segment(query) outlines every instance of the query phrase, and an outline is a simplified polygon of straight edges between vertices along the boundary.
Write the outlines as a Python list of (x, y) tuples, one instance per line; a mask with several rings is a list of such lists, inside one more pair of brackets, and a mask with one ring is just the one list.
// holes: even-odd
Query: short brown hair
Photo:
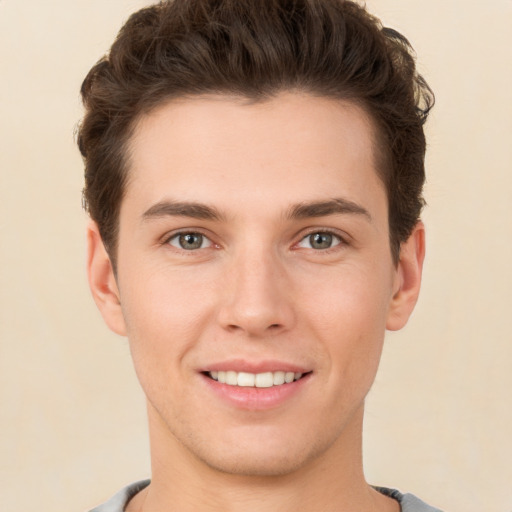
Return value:
[(322, 96), (351, 101), (365, 109), (375, 124), (377, 134), (378, 172), (387, 190), (391, 249), (394, 259), (398, 261), (400, 244), (408, 238), (418, 220), (423, 204), (425, 139), (423, 125), (434, 100), (432, 92), (416, 69), (412, 49), (406, 38), (394, 30), (382, 26), (378, 20), (352, 0), (168, 0), (135, 12), (121, 29), (109, 53), (92, 68), (80, 88), (86, 112), (78, 132), (78, 144), (85, 163), (84, 205), (97, 225), (115, 269), (119, 214), (128, 168), (127, 147), (136, 119), (172, 98), (210, 93), (234, 94), (262, 101), (284, 90), (296, 90)]

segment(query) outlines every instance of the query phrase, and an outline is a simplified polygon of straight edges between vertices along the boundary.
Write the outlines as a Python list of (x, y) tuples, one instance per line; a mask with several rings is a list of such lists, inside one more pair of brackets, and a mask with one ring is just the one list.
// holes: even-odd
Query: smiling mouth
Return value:
[(267, 388), (289, 384), (300, 379), (311, 372), (303, 373), (298, 373), (281, 371), (257, 373), (240, 372), (232, 371), (210, 371), (204, 373), (208, 376), (219, 383), (231, 386), (246, 387)]

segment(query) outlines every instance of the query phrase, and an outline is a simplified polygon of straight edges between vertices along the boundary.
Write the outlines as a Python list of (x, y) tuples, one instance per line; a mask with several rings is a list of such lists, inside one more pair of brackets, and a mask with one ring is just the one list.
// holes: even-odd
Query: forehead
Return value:
[(139, 120), (130, 141), (129, 177), (124, 203), (129, 202), (143, 208), (169, 195), (174, 198), (205, 202), (222, 202), (227, 209), (260, 204), (285, 208), (287, 203), (324, 199), (334, 194), (351, 200), (371, 202), (371, 194), (383, 194), (383, 187), (376, 171), (374, 133), (370, 119), (361, 108), (348, 102), (296, 93), (283, 93), (273, 98), (258, 102), (250, 102), (243, 98), (217, 95), (178, 99), (161, 106)]

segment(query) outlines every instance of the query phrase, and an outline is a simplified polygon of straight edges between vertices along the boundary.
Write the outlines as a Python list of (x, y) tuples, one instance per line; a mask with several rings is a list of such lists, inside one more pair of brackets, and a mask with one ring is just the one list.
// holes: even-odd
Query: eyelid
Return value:
[[(323, 233), (331, 235), (339, 240), (339, 243), (327, 249), (321, 251), (315, 250), (317, 252), (326, 252), (339, 246), (346, 246), (350, 245), (350, 235), (333, 228), (318, 227), (314, 228), (314, 227), (302, 232), (298, 241), (294, 243), (292, 248), (302, 248), (298, 245), (309, 236), (316, 233)], [(184, 249), (173, 246), (169, 243), (172, 239), (184, 234), (199, 234), (209, 241), (208, 247), (201, 248), (220, 247), (219, 244), (214, 241), (212, 236), (203, 229), (195, 227), (188, 228), (181, 228), (167, 233), (161, 238), (160, 245), (168, 245), (174, 249), (186, 252), (192, 252), (200, 250), (198, 249), (188, 251)]]
[[(201, 249), (205, 249), (218, 246), (212, 239), (211, 235), (207, 234), (204, 229), (198, 228), (193, 228), (183, 228), (175, 230), (165, 234), (162, 238), (160, 243), (163, 245), (167, 245), (179, 251), (188, 252), (192, 252), (197, 251)], [(171, 245), (170, 242), (171, 240), (185, 234), (198, 234), (209, 241), (208, 247), (204, 247), (199, 249), (192, 250), (188, 250)]]
[(340, 246), (346, 246), (350, 245), (350, 238), (348, 234), (342, 233), (338, 230), (331, 228), (317, 228), (309, 228), (305, 233), (301, 233), (299, 240), (294, 244), (294, 248), (303, 248), (298, 245), (313, 234), (319, 233), (320, 234), (327, 234), (331, 235), (339, 240), (339, 243), (336, 244), (329, 248), (321, 250), (316, 249), (315, 252), (327, 252), (335, 249)]

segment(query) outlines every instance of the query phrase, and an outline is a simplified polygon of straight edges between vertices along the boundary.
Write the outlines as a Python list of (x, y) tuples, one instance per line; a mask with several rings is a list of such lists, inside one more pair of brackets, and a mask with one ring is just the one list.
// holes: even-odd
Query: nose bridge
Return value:
[(289, 299), (288, 279), (283, 262), (277, 252), (268, 243), (249, 243), (245, 244), (233, 253), (228, 270), (228, 284), (221, 311), (221, 322), (225, 328), (232, 330), (240, 330), (252, 335), (261, 335), (287, 328), (293, 320), (293, 309)]

